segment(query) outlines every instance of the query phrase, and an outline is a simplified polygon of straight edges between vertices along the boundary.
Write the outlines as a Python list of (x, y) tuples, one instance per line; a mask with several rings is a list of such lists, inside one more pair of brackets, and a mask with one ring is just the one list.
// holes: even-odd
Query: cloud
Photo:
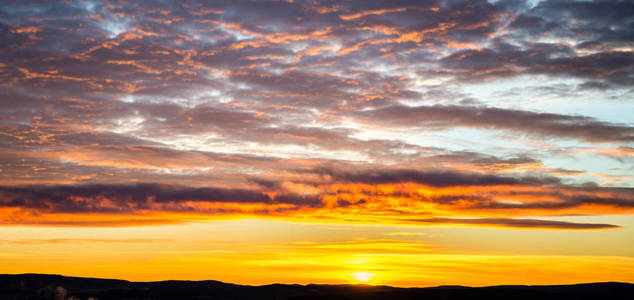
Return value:
[(579, 223), (547, 220), (529, 219), (490, 218), (465, 219), (463, 218), (431, 218), (427, 219), (409, 219), (408, 222), (435, 224), (475, 225), (517, 228), (521, 228), (554, 229), (570, 229), (574, 230), (595, 229), (610, 229), (621, 228), (620, 226), (608, 224), (586, 223)]
[[(617, 183), (630, 187), (629, 168), (634, 132), (623, 112), (632, 90), (632, 4), (626, 1), (599, 2), (525, 1), (349, 1), (345, 3), (297, 1), (241, 1), (196, 3), (169, 1), (155, 2), (63, 2), (29, 3), (9, 0), (0, 10), (0, 194), (6, 223), (18, 223), (41, 214), (71, 214), (75, 218), (37, 219), (39, 223), (108, 225), (113, 223), (174, 222), (188, 214), (288, 214), (297, 210), (325, 218), (330, 208), (339, 220), (351, 217), (354, 209), (373, 214), (419, 214), (494, 217), (510, 215), (584, 213), (590, 214), (623, 213), (631, 209), (631, 190), (611, 187)], [(557, 101), (556, 109), (544, 104), (536, 111), (496, 107), (497, 95), (504, 95), (504, 107), (530, 107), (523, 102), (533, 94), (523, 83), (538, 87), (539, 101)], [(527, 141), (487, 140), (460, 131), (494, 131), (534, 138)], [(610, 183), (594, 187), (580, 183), (600, 179), (595, 173), (613, 177)], [(612, 157), (609, 172), (593, 160)], [(479, 91), (500, 82), (492, 96)], [(92, 221), (78, 216), (100, 214)], [(574, 170), (563, 164), (575, 160)]]
[(222, 208), (208, 208), (195, 205), (202, 203), (288, 204), (295, 206), (314, 206), (320, 204), (320, 200), (310, 196), (306, 196), (282, 194), (272, 197), (266, 194), (256, 191), (241, 189), (234, 189), (203, 187), (199, 188), (191, 187), (154, 184), (112, 185), (99, 184), (99, 185), (64, 186), (60, 185), (56, 186), (0, 187), (0, 207), (16, 207), (50, 213), (133, 213), (144, 210), (204, 212), (208, 209), (212, 212), (223, 212)]
[(393, 105), (372, 110), (357, 111), (352, 115), (376, 122), (412, 127), (450, 128), (455, 126), (464, 127), (516, 131), (531, 135), (556, 137), (574, 139), (592, 142), (634, 142), (634, 127), (606, 122), (597, 120), (591, 117), (545, 113), (488, 107), (445, 105), (423, 106), (413, 106)]
[(516, 177), (469, 173), (464, 173), (445, 171), (423, 171), (403, 169), (389, 170), (391, 169), (375, 170), (361, 170), (356, 172), (344, 171), (326, 167), (322, 167), (315, 170), (318, 174), (330, 176), (334, 182), (346, 182), (370, 184), (379, 184), (402, 183), (410, 182), (435, 187), (470, 186), (518, 185), (537, 186), (541, 186), (556, 185), (560, 184), (560, 180), (554, 177)]
[(7, 240), (0, 240), (0, 243), (17, 244), (23, 244), (27, 245), (34, 244), (46, 244), (83, 243), (150, 243), (169, 242), (172, 240), (166, 239), (147, 239), (143, 238), (125, 239), (70, 239), (64, 238), (62, 239), (29, 239)]
[[(1, 221), (6, 224), (42, 224), (100, 226), (123, 226), (192, 221), (217, 216), (250, 215), (291, 218), (298, 214), (305, 220), (321, 221), (376, 222), (389, 224), (422, 216), (430, 216), (425, 222), (464, 224), (468, 222), (515, 227), (527, 226), (544, 228), (574, 226), (555, 222), (507, 221), (503, 218), (540, 215), (547, 216), (588, 214), (619, 214), (631, 212), (634, 207), (634, 194), (630, 188), (610, 188), (594, 186), (570, 186), (549, 178), (497, 176), (472, 174), (421, 172), (406, 170), (359, 171), (357, 173), (333, 171), (322, 168), (315, 171), (318, 178), (306, 173), (297, 181), (287, 180), (283, 181), (252, 179), (253, 189), (243, 189), (216, 187), (194, 187), (159, 184), (112, 184), (0, 187), (0, 209), (5, 217)], [(461, 221), (461, 217), (479, 217), (486, 221)], [(447, 214), (455, 217), (456, 222), (442, 221)], [(589, 229), (595, 225), (577, 225)], [(306, 178), (312, 178), (317, 181), (311, 182)]]

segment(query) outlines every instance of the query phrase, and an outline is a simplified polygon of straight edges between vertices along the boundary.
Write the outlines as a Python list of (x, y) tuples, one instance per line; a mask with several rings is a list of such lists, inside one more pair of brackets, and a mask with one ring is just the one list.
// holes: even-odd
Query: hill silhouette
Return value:
[(270, 300), (373, 299), (441, 299), (445, 300), (460, 299), (535, 299), (543, 300), (552, 299), (634, 299), (634, 284), (614, 282), (609, 282), (567, 285), (535, 286), (525, 286), (521, 285), (481, 287), (443, 286), (427, 288), (401, 288), (386, 286), (354, 285), (323, 285), (317, 284), (301, 285), (275, 284), (259, 286), (237, 285), (210, 280), (206, 281), (183, 281), (133, 282), (122, 280), (69, 277), (58, 275), (30, 274), (0, 275), (0, 299), (14, 300), (41, 299), (67, 300), (154, 299), (158, 300), (179, 299), (245, 299)]

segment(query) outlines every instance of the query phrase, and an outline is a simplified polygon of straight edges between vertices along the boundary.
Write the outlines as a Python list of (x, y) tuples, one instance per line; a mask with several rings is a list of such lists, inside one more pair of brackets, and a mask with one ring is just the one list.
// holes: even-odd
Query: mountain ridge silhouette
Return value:
[(620, 299), (634, 299), (634, 284), (622, 282), (602, 282), (565, 285), (502, 285), (482, 287), (473, 287), (454, 285), (448, 285), (432, 287), (395, 287), (383, 285), (349, 284), (286, 284), (276, 283), (256, 286), (227, 283), (215, 280), (190, 281), (186, 280), (173, 280), (138, 282), (116, 279), (109, 279), (63, 276), (64, 275), (26, 273), (28, 274), (0, 274), (0, 299), (15, 300), (56, 299), (72, 300), (147, 299), (165, 300), (178, 299), (256, 299), (287, 300), (356, 299), (440, 299), (448, 300), (455, 299), (558, 299), (595, 299), (599, 298)]

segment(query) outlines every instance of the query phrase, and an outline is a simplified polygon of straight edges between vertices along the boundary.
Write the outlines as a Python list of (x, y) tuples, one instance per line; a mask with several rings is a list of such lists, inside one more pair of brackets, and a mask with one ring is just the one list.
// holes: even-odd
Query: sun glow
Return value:
[(352, 275), (356, 281), (361, 282), (367, 282), (371, 280), (371, 279), (376, 275), (371, 273), (363, 271), (359, 271), (352, 274)]

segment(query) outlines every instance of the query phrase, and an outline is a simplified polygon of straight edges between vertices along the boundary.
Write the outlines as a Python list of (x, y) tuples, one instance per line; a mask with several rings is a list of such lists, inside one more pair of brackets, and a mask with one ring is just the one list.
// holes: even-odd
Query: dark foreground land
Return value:
[(476, 288), (456, 286), (447, 286), (428, 288), (397, 288), (384, 286), (334, 285), (289, 285), (277, 284), (261, 286), (250, 286), (230, 284), (214, 281), (181, 281), (135, 282), (120, 280), (68, 277), (56, 275), (22, 274), (20, 275), (0, 275), (0, 299), (51, 299), (80, 300), (137, 299), (291, 299), (435, 299), (536, 299), (540, 300), (553, 299), (634, 299), (634, 284), (612, 282), (569, 285), (541, 286), (497, 286)]

